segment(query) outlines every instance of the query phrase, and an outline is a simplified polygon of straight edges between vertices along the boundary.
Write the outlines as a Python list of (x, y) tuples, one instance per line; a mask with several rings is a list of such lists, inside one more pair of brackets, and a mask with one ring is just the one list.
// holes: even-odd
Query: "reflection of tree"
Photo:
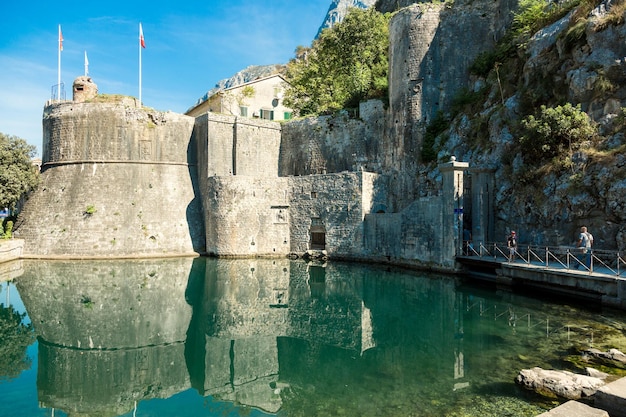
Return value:
[(0, 303), (0, 379), (8, 379), (17, 377), (21, 372), (30, 368), (31, 364), (31, 360), (26, 354), (26, 349), (34, 340), (34, 332), (32, 324), (26, 324), (22, 322), (27, 313), (20, 313), (14, 310), (12, 306), (6, 307)]

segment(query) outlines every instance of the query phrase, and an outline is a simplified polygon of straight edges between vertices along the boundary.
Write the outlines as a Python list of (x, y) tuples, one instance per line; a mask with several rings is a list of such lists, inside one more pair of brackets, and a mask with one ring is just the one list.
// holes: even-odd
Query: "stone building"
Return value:
[(132, 97), (99, 96), (97, 100), (85, 100), (93, 83), (80, 76), (74, 84), (78, 101), (48, 102), (45, 107), (43, 121), (42, 183), (28, 199), (16, 223), (16, 236), (25, 240), (24, 256), (39, 257), (138, 257), (191, 255), (204, 252), (204, 233), (200, 202), (195, 190), (196, 164), (190, 157), (189, 149), (194, 118), (170, 112), (160, 112), (140, 106)]
[(274, 74), (248, 82), (219, 90), (210, 95), (206, 95), (199, 100), (197, 104), (186, 112), (187, 115), (195, 117), (209, 111), (221, 114), (269, 120), (287, 120), (291, 118), (292, 110), (284, 106), (283, 97), (286, 81), (282, 75)]

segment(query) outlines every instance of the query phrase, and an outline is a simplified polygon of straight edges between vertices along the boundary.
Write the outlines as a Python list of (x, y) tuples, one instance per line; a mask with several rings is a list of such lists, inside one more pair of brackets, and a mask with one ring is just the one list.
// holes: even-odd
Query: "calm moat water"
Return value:
[(559, 403), (546, 401), (516, 386), (513, 380), (521, 368), (575, 369), (579, 349), (589, 347), (626, 349), (626, 315), (541, 300), (463, 284), (455, 277), (338, 263), (316, 264), (286, 260), (221, 260), (198, 258), (130, 261), (25, 261), (14, 265), (14, 282), (2, 284), (0, 314), (0, 416), (180, 416), (449, 416), (534, 416)]

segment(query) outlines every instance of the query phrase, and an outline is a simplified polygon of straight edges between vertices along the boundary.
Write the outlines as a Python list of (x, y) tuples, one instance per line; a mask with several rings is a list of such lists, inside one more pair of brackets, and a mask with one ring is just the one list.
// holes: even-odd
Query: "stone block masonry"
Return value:
[(245, 176), (229, 176), (224, 177), (210, 177), (204, 201), (207, 247), (207, 253), (217, 256), (245, 257), (250, 256), (286, 256), (290, 250), (289, 221), (289, 204), (287, 192), (287, 178), (261, 178)]
[[(299, 177), (289, 177), (290, 212), (292, 251), (301, 254), (310, 249), (316, 249), (325, 250), (330, 257), (341, 258), (358, 258), (363, 252), (363, 220), (366, 213), (370, 211), (372, 194), (367, 192), (371, 187), (366, 186), (378, 176), (370, 173), (356, 172), (347, 172), (335, 174), (315, 175)], [(314, 232), (324, 237), (324, 242), (314, 242), (313, 237)]]
[[(454, 253), (459, 244), (460, 220), (454, 210), (462, 206), (462, 173), (467, 167), (466, 163), (451, 162), (441, 166), (444, 190), (443, 194), (420, 198), (400, 211), (394, 211), (390, 192), (394, 179), (387, 175), (364, 171), (368, 167), (359, 163), (371, 151), (368, 140), (350, 133), (363, 127), (364, 121), (348, 119), (341, 121), (332, 119), (296, 121), (294, 126), (287, 124), (281, 142), (279, 124), (255, 120), (244, 121), (234, 117), (206, 114), (197, 118), (194, 134), (198, 145), (198, 160), (210, 167), (199, 180), (202, 192), (206, 231), (207, 253), (218, 257), (245, 257), (301, 255), (311, 250), (322, 251), (330, 258), (375, 261), (441, 269), (454, 269)], [(364, 118), (380, 121), (375, 115), (365, 112)], [(315, 173), (327, 169), (344, 169), (340, 172)]]
[(263, 178), (274, 178), (278, 176), (279, 153), (281, 140), (281, 127), (278, 123), (262, 120), (253, 120), (246, 118), (238, 117), (235, 126), (234, 159), (235, 170), (234, 175), (240, 175), (255, 176)]
[(16, 236), (25, 239), (24, 256), (53, 257), (132, 257), (195, 254), (204, 252), (204, 233), (201, 203), (196, 196), (196, 169), (191, 140), (194, 119), (169, 112), (165, 113), (128, 105), (122, 101), (111, 103), (63, 103), (51, 104), (44, 109), (44, 142), (42, 184), (28, 200), (15, 228)]

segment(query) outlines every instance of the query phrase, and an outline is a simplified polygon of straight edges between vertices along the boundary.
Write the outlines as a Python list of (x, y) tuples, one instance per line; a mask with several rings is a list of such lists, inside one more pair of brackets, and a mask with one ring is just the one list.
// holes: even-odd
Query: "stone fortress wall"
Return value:
[(193, 118), (169, 112), (165, 113), (135, 106), (134, 100), (128, 98), (105, 103), (97, 101), (49, 103), (44, 110), (42, 184), (29, 199), (16, 225), (16, 236), (25, 240), (24, 256), (108, 257), (163, 256), (198, 253), (204, 246), (204, 234), (200, 202), (196, 195), (196, 165), (189, 155)]
[[(29, 200), (15, 232), (26, 241), (25, 256), (116, 257), (203, 253), (219, 256), (284, 256), (316, 249), (331, 257), (426, 265), (447, 270), (453, 267), (454, 249), (459, 247), (463, 186), (462, 175), (468, 164), (452, 162), (443, 170), (422, 172), (418, 169), (424, 128), (437, 110), (448, 107), (473, 57), (493, 44), (504, 26), (509, 2), (478, 2), (459, 16), (442, 5), (415, 4), (398, 12), (391, 21), (390, 94), (389, 108), (379, 101), (362, 102), (357, 119), (344, 114), (279, 123), (208, 113), (194, 118), (142, 108), (129, 98), (107, 103), (81, 97), (79, 101), (47, 104), (44, 111), (43, 185)], [(460, 46), (469, 27), (481, 27), (471, 47)]]
[[(345, 119), (343, 123), (335, 121), (335, 129), (329, 127), (329, 119), (310, 119), (288, 123), (283, 128), (277, 123), (206, 114), (195, 119), (194, 138), (197, 148), (200, 163), (202, 176), (199, 180), (204, 210), (208, 254), (223, 257), (285, 256), (291, 254), (301, 255), (311, 250), (317, 250), (332, 258), (415, 264), (444, 269), (453, 269), (454, 251), (458, 244), (458, 223), (455, 230), (454, 203), (463, 187), (451, 179), (467, 168), (467, 164), (451, 162), (449, 192), (422, 198), (400, 211), (389, 210), (395, 205), (388, 195), (393, 178), (367, 169), (379, 162), (369, 162), (367, 156), (375, 157), (376, 140), (369, 134), (372, 143), (364, 143), (361, 133), (376, 129), (381, 119), (381, 102), (362, 103), (361, 110), (366, 120)], [(247, 139), (251, 131), (256, 140)], [(358, 153), (362, 159), (353, 158)], [(310, 129), (317, 123), (319, 128)]]

